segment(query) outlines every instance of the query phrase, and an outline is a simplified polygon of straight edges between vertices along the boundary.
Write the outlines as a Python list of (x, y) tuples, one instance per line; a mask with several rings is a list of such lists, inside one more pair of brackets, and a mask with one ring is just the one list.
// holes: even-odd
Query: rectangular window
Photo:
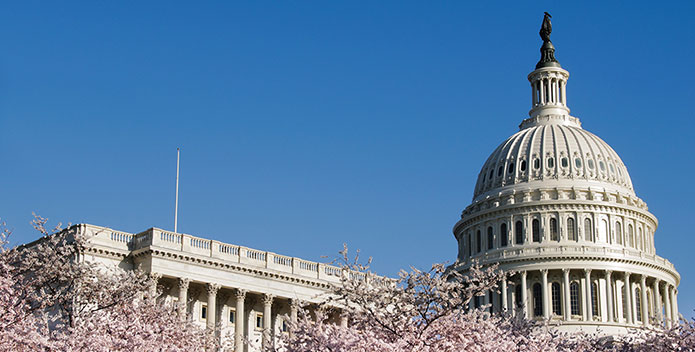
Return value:
[(263, 314), (261, 313), (256, 313), (256, 326), (255, 324), (256, 329), (261, 330), (264, 328), (263, 325)]
[(236, 318), (235, 310), (231, 309), (230, 308), (229, 315), (229, 322), (231, 325), (235, 324)]
[(281, 326), (282, 332), (288, 332), (288, 326), (285, 320), (283, 318), (282, 323), (282, 328)]
[(201, 320), (206, 320), (207, 318), (207, 305), (205, 304), (204, 303), (201, 307)]

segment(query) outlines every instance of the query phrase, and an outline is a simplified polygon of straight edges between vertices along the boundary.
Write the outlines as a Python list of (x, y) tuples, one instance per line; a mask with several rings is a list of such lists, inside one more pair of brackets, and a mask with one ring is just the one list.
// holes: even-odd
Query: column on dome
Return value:
[(672, 319), (672, 312), (670, 296), (669, 291), (669, 287), (668, 283), (664, 283), (664, 294), (663, 294), (665, 305), (664, 310), (666, 317), (666, 327), (669, 328), (671, 327)]
[(214, 330), (216, 325), (217, 310), (216, 307), (217, 293), (221, 286), (215, 283), (209, 283), (206, 285), (207, 297), (207, 306), (206, 327), (210, 330)]
[(266, 348), (270, 347), (271, 341), (271, 328), (272, 320), (271, 311), (273, 299), (273, 295), (267, 294), (262, 294), (263, 314), (263, 336), (262, 334), (263, 346)]
[(669, 286), (669, 293), (671, 300), (672, 320), (672, 324), (678, 324), (679, 320), (679, 317), (677, 307), (675, 292), (675, 287), (670, 285)]
[(505, 275), (502, 280), (501, 285), (501, 300), (502, 305), (501, 310), (502, 312), (506, 312), (508, 311), (507, 290), (507, 280), (506, 275)]
[(646, 282), (646, 275), (641, 275), (640, 282), (640, 297), (638, 298), (641, 302), (641, 313), (642, 325), (648, 325), (648, 310), (649, 304), (648, 306), (646, 287), (647, 289)]
[(566, 83), (563, 79), (561, 85), (561, 89), (562, 95), (561, 93), (562, 99), (562, 104), (566, 106), (567, 105), (566, 98)]
[(569, 279), (570, 269), (563, 269), (563, 292), (564, 290), (563, 299), (563, 305), (564, 321), (571, 321), (571, 312), (570, 289), (570, 281)]
[(625, 300), (624, 305), (626, 313), (627, 324), (633, 324), (633, 319), (632, 298), (630, 286), (630, 273), (625, 271), (624, 282), (624, 292)]
[(590, 276), (591, 270), (589, 269), (584, 269), (584, 273), (585, 275), (584, 280), (584, 284), (582, 287), (582, 299), (583, 321), (587, 321), (591, 319), (592, 315), (591, 310), (591, 302), (590, 298), (591, 288)]
[(679, 320), (679, 313), (677, 300), (677, 296), (678, 290), (677, 290), (674, 285), (673, 290), (673, 294), (672, 303), (674, 308), (674, 312), (675, 320), (677, 323)]
[(550, 317), (549, 301), (548, 278), (548, 269), (541, 269), (542, 279), (542, 300), (543, 316), (547, 321)]
[(178, 297), (177, 308), (179, 316), (181, 320), (186, 320), (186, 314), (188, 290), (190, 283), (190, 279), (186, 278), (178, 278), (178, 290), (179, 288)]
[(534, 107), (538, 105), (538, 99), (537, 94), (536, 83), (535, 82), (531, 82), (532, 92), (532, 102)]
[(540, 102), (538, 102), (542, 105), (546, 103), (545, 95), (544, 80), (542, 79), (540, 79), (538, 80), (539, 84)]
[(245, 304), (245, 299), (247, 291), (242, 289), (235, 289), (234, 294), (236, 306), (236, 316), (235, 325), (234, 342), (235, 346), (234, 351), (237, 352), (244, 352), (244, 345), (243, 341), (245, 324), (246, 322), (244, 310)]
[(614, 300), (612, 276), (612, 270), (605, 270), (606, 288), (607, 315), (608, 322), (614, 322)]
[(659, 291), (660, 281), (660, 280), (655, 278), (653, 282), (653, 289), (652, 287), (653, 293), (654, 305), (655, 315), (656, 321), (660, 324), (658, 325), (663, 325), (662, 309), (661, 296)]
[(527, 301), (528, 297), (527, 290), (527, 271), (522, 271), (521, 274), (521, 305), (522, 317), (527, 319), (528, 315), (528, 306)]

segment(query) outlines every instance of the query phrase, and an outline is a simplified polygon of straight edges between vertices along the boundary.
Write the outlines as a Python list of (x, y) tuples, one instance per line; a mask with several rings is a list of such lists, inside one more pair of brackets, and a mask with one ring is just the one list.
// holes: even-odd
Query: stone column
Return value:
[(665, 305), (664, 309), (666, 317), (666, 327), (669, 328), (672, 326), (672, 310), (668, 283), (665, 283), (664, 288), (664, 294), (663, 294), (665, 302)]
[(206, 284), (207, 298), (207, 306), (206, 327), (210, 330), (214, 330), (216, 325), (216, 315), (217, 317), (216, 310), (217, 312), (216, 305), (216, 299), (217, 293), (220, 288), (220, 284), (211, 283)]
[(502, 308), (501, 306), (502, 312), (506, 312), (508, 311), (507, 292), (507, 280), (506, 276), (502, 278), (501, 287), (501, 292)]
[(563, 292), (564, 290), (563, 299), (563, 305), (564, 321), (571, 321), (571, 313), (570, 290), (570, 283), (569, 279), (570, 269), (563, 269)]
[(342, 310), (341, 309), (340, 316), (340, 326), (343, 328), (347, 328), (348, 326), (348, 316), (346, 311)]
[(649, 307), (647, 299), (647, 295), (646, 288), (647, 290), (646, 281), (646, 276), (641, 274), (640, 285), (640, 297), (638, 298), (641, 302), (641, 313), (642, 325), (644, 326), (648, 325), (648, 309)]
[(550, 314), (549, 303), (550, 301), (548, 293), (548, 269), (541, 269), (542, 279), (542, 301), (543, 313), (544, 319), (548, 320), (550, 318)]
[(679, 322), (680, 317), (678, 308), (677, 297), (677, 290), (674, 285), (673, 290), (672, 302), (674, 313), (674, 320), (675, 322)]
[(675, 287), (669, 285), (669, 292), (671, 304), (671, 308), (672, 314), (671, 312), (672, 318), (672, 324), (678, 324), (679, 320), (679, 318), (675, 294)]
[(528, 317), (527, 300), (527, 272), (522, 270), (521, 275), (521, 300), (522, 304), (521, 305), (522, 317), (526, 318)]
[(187, 306), (187, 302), (188, 290), (190, 282), (190, 279), (186, 278), (179, 278), (178, 283), (179, 292), (178, 293), (178, 303), (177, 307), (179, 316), (181, 320), (185, 320), (187, 314), (186, 310)]
[(539, 79), (539, 86), (540, 98), (539, 100), (541, 105), (545, 103), (546, 98), (545, 97), (544, 85), (544, 81), (543, 79)]
[(612, 275), (612, 271), (607, 270), (605, 271), (606, 277), (606, 291), (607, 311), (608, 309), (607, 316), (607, 320), (610, 322), (614, 322), (614, 309), (613, 307), (614, 303), (613, 290)]
[(584, 284), (582, 288), (583, 290), (583, 298), (582, 302), (583, 308), (583, 321), (587, 321), (592, 319), (591, 302), (590, 295), (591, 297), (591, 284), (590, 279), (591, 269), (585, 269), (584, 271), (585, 277)]
[(625, 271), (624, 282), (624, 290), (625, 300), (624, 305), (626, 313), (627, 324), (633, 324), (632, 311), (632, 304), (630, 282), (630, 273)]
[(263, 346), (267, 348), (271, 345), (272, 329), (272, 320), (271, 311), (273, 299), (273, 296), (269, 294), (262, 294), (263, 314)]
[(653, 283), (653, 292), (654, 304), (655, 316), (657, 323), (658, 321), (659, 326), (662, 326), (663, 324), (662, 310), (661, 297), (659, 290), (660, 282), (660, 280), (655, 278), (654, 282)]
[(158, 297), (157, 293), (158, 293), (157, 287), (159, 279), (162, 277), (162, 274), (160, 273), (151, 272), (149, 275), (152, 281), (149, 291), (150, 297), (154, 299)]
[(244, 326), (246, 321), (244, 311), (244, 306), (246, 294), (246, 290), (241, 289), (237, 289), (234, 291), (234, 295), (236, 302), (236, 308), (235, 315), (236, 313), (235, 328), (235, 347), (234, 352), (244, 352), (244, 345), (243, 341), (244, 335)]
[[(300, 306), (299, 300), (295, 299), (290, 299), (289, 301), (290, 315), (289, 313), (290, 321), (290, 322), (294, 324), (297, 323), (299, 306)], [(290, 329), (289, 332), (290, 337), (294, 336), (293, 335), (293, 329)]]
[(565, 105), (567, 105), (566, 98), (566, 83), (563, 79), (562, 84), (562, 103)]

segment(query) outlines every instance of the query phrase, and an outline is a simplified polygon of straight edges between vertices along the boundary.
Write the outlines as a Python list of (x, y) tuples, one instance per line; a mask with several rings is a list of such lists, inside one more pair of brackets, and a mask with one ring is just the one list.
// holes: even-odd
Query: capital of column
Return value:
[(646, 285), (646, 280), (647, 276), (645, 275), (641, 275), (640, 281), (642, 285)]
[(240, 300), (244, 300), (247, 293), (247, 290), (237, 288), (237, 289), (234, 290), (234, 295), (235, 299)]
[(606, 277), (610, 279), (612, 274), (612, 270), (605, 270)]
[(178, 281), (178, 285), (179, 289), (183, 290), (187, 290), (189, 286), (190, 282), (190, 279), (186, 278), (179, 278)]
[(592, 270), (593, 269), (584, 269), (585, 276), (586, 274), (587, 276), (591, 274)]
[(562, 269), (563, 275), (568, 276), (570, 272), (570, 269), (564, 268), (566, 269)]
[(157, 281), (160, 279), (161, 279), (162, 275), (163, 274), (155, 272), (151, 272), (150, 271), (149, 276), (152, 280)]
[(527, 271), (522, 271), (520, 272), (523, 279), (526, 279), (527, 275)]
[(543, 274), (541, 275), (547, 276), (549, 270), (547, 269), (542, 269), (539, 271)]
[(206, 290), (209, 295), (216, 295), (221, 286), (220, 284), (213, 283), (210, 283), (206, 284)]
[(294, 310), (298, 310), (301, 306), (302, 304), (301, 300), (297, 299), (289, 299), (289, 301), (290, 309)]
[(270, 294), (263, 294), (261, 299), (263, 304), (266, 305), (271, 305), (273, 301), (274, 296)]

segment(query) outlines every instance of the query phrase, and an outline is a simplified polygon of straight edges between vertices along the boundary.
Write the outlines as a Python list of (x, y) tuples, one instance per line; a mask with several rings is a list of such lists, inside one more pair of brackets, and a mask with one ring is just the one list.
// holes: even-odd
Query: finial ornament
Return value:
[(550, 35), (552, 32), (552, 25), (551, 20), (552, 16), (548, 12), (544, 12), (544, 17), (539, 34), (543, 41), (543, 44), (541, 48), (541, 60), (537, 63), (536, 68), (537, 69), (545, 67), (561, 67), (558, 61), (555, 59), (554, 54), (555, 49), (550, 39)]
[(552, 32), (552, 24), (550, 20), (552, 17), (548, 12), (544, 12), (544, 17), (541, 28), (539, 33), (541, 37), (544, 42), (550, 42), (550, 35)]

